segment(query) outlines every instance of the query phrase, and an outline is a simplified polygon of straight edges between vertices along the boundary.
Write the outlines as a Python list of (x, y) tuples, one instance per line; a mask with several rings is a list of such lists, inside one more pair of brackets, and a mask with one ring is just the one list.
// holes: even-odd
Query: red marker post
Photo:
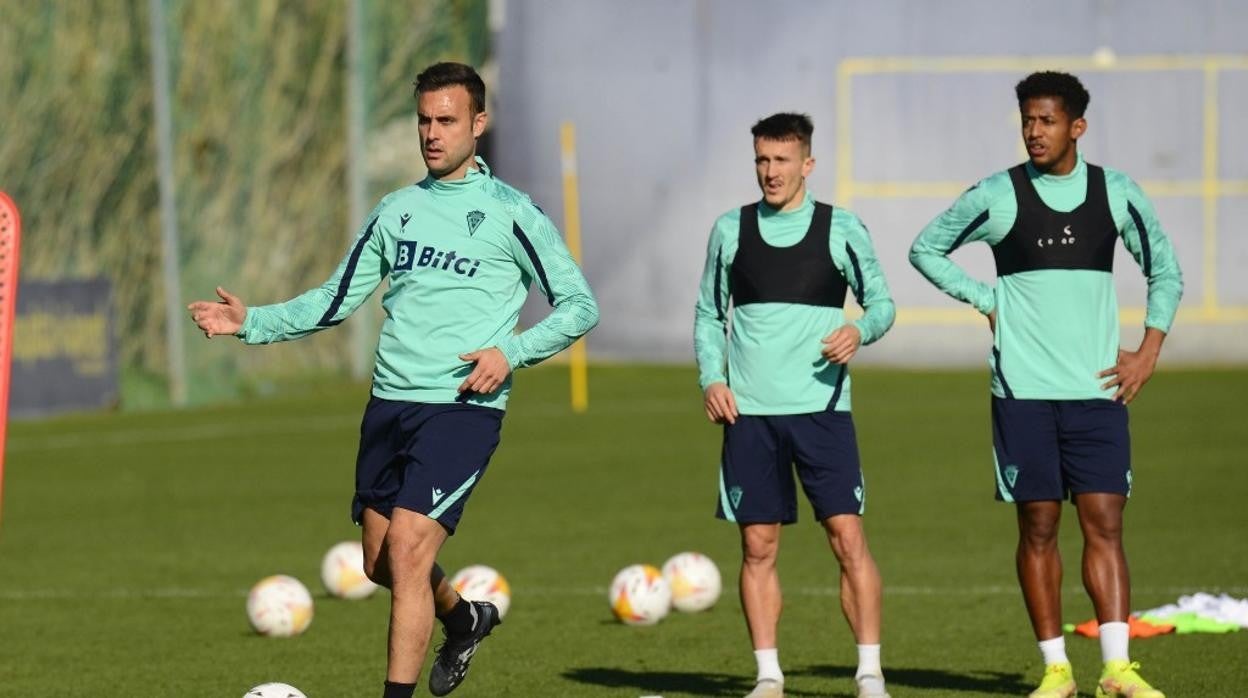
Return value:
[(5, 448), (7, 437), (8, 409), (11, 379), (12, 347), (13, 330), (15, 321), (21, 225), (19, 211), (12, 199), (0, 190), (0, 510), (2, 510)]

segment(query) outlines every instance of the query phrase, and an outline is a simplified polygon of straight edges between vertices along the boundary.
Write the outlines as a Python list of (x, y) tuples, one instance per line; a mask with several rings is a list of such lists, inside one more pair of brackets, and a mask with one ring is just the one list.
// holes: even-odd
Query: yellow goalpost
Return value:
[[(1222, 151), (1219, 92), (1227, 74), (1248, 72), (1248, 55), (1149, 55), (1117, 56), (1105, 47), (1088, 56), (890, 56), (846, 58), (838, 65), (836, 86), (837, 104), (837, 204), (848, 207), (862, 199), (956, 198), (970, 183), (963, 181), (866, 181), (855, 178), (853, 108), (856, 84), (864, 78), (904, 75), (946, 75), (1004, 73), (1020, 75), (1033, 70), (1056, 69), (1095, 73), (1161, 74), (1183, 72), (1200, 82), (1201, 101), (1193, 107), (1200, 110), (1201, 134), (1201, 176), (1185, 179), (1142, 180), (1139, 184), (1150, 197), (1187, 197), (1201, 201), (1201, 255), (1191, 266), (1200, 280), (1201, 300), (1180, 307), (1179, 318), (1186, 322), (1210, 325), (1248, 324), (1248, 305), (1225, 303), (1218, 295), (1219, 224), (1220, 204), (1228, 197), (1248, 197), (1248, 179), (1229, 179), (1221, 174), (1220, 157)], [(923, 307), (897, 307), (897, 324), (958, 325), (983, 322), (974, 311), (964, 308)], [(1142, 307), (1123, 307), (1120, 314), (1123, 322), (1142, 323), (1145, 311)]]
[[(575, 128), (571, 121), (565, 121), (560, 125), (561, 165), (565, 220), (564, 230), (567, 247), (578, 265), (582, 263), (579, 198), (576, 159)], [(569, 349), (571, 400), (572, 411), (583, 414), (588, 408), (588, 389), (587, 356), (585, 338), (580, 338)]]

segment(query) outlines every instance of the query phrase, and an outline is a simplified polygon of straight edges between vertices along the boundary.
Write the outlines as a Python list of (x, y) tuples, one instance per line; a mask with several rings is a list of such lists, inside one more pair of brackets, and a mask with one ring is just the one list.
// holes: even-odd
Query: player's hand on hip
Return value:
[(1120, 349), (1118, 353), (1117, 364), (1099, 373), (1098, 378), (1111, 378), (1100, 387), (1104, 388), (1117, 387), (1113, 399), (1128, 404), (1136, 397), (1143, 386), (1151, 377), (1154, 371), (1158, 355), (1154, 352), (1146, 350), (1128, 351)]
[(460, 393), (490, 394), (499, 388), (511, 373), (511, 368), (504, 354), (496, 346), (464, 354), (459, 355), (460, 359), (467, 362), (475, 363), (473, 370), (465, 379), (458, 389)]
[(852, 358), (861, 344), (861, 334), (857, 327), (852, 324), (847, 324), (838, 328), (822, 340), (823, 346), (821, 353), (824, 358), (833, 363), (842, 364), (847, 364)]
[(738, 414), (735, 398), (731, 390), (725, 383), (720, 382), (709, 385), (704, 392), (704, 404), (707, 416), (711, 422), (719, 424), (734, 424)]
[(206, 337), (210, 338), (216, 335), (236, 335), (241, 329), (247, 313), (247, 308), (239, 298), (231, 294), (221, 287), (217, 287), (216, 292), (221, 301), (196, 301), (187, 306), (193, 320)]

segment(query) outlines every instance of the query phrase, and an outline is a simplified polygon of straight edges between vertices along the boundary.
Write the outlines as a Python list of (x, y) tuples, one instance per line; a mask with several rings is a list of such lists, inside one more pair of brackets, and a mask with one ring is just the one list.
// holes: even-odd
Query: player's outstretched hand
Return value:
[(722, 424), (734, 424), (738, 414), (735, 398), (731, 390), (724, 382), (710, 384), (706, 389), (704, 395), (704, 403), (708, 419), (713, 423)]
[(196, 301), (187, 306), (193, 320), (206, 337), (210, 338), (216, 335), (235, 335), (240, 331), (248, 309), (238, 297), (231, 294), (221, 287), (217, 287), (216, 292), (221, 300), (216, 302), (208, 301)]
[(847, 324), (838, 328), (822, 340), (823, 346), (821, 353), (824, 358), (833, 363), (842, 364), (847, 364), (855, 354), (861, 343), (861, 334), (857, 327), (851, 324)]
[(501, 386), (511, 372), (511, 368), (504, 354), (496, 346), (459, 355), (460, 359), (467, 362), (475, 363), (473, 370), (465, 379), (458, 389), (459, 393), (469, 393), (488, 394), (493, 392)]
[(1151, 377), (1159, 355), (1155, 352), (1144, 349), (1135, 352), (1119, 349), (1117, 363), (1112, 367), (1099, 373), (1098, 378), (1112, 377), (1102, 385), (1103, 390), (1112, 387), (1117, 387), (1113, 399), (1128, 404), (1136, 397), (1143, 386)]

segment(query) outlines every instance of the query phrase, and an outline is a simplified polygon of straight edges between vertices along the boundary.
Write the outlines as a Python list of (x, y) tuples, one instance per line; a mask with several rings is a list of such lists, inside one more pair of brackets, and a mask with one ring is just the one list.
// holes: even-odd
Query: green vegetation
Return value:
[[(254, 304), (281, 301), (324, 281), (347, 248), (349, 231), (363, 221), (348, 221), (346, 186), (346, 3), (279, 0), (166, 0), (183, 299), (206, 298), (221, 283)], [(0, 153), (0, 185), (23, 210), (22, 278), (106, 277), (112, 281), (126, 407), (159, 404), (166, 366), (160, 232), (147, 0), (0, 0), (0, 102), (4, 111)], [(413, 129), (412, 79), (425, 64), (445, 59), (484, 63), (488, 36), (485, 0), (425, 0), (413, 3), (364, 1), (365, 88), (370, 140), (367, 164), (370, 206), (382, 194), (424, 175)], [(226, 351), (198, 340), (190, 321), (185, 322), (189, 366), (193, 366), (192, 401), (212, 400), (252, 389), (250, 376), (346, 368), (350, 332), (333, 333), (279, 355)]]

